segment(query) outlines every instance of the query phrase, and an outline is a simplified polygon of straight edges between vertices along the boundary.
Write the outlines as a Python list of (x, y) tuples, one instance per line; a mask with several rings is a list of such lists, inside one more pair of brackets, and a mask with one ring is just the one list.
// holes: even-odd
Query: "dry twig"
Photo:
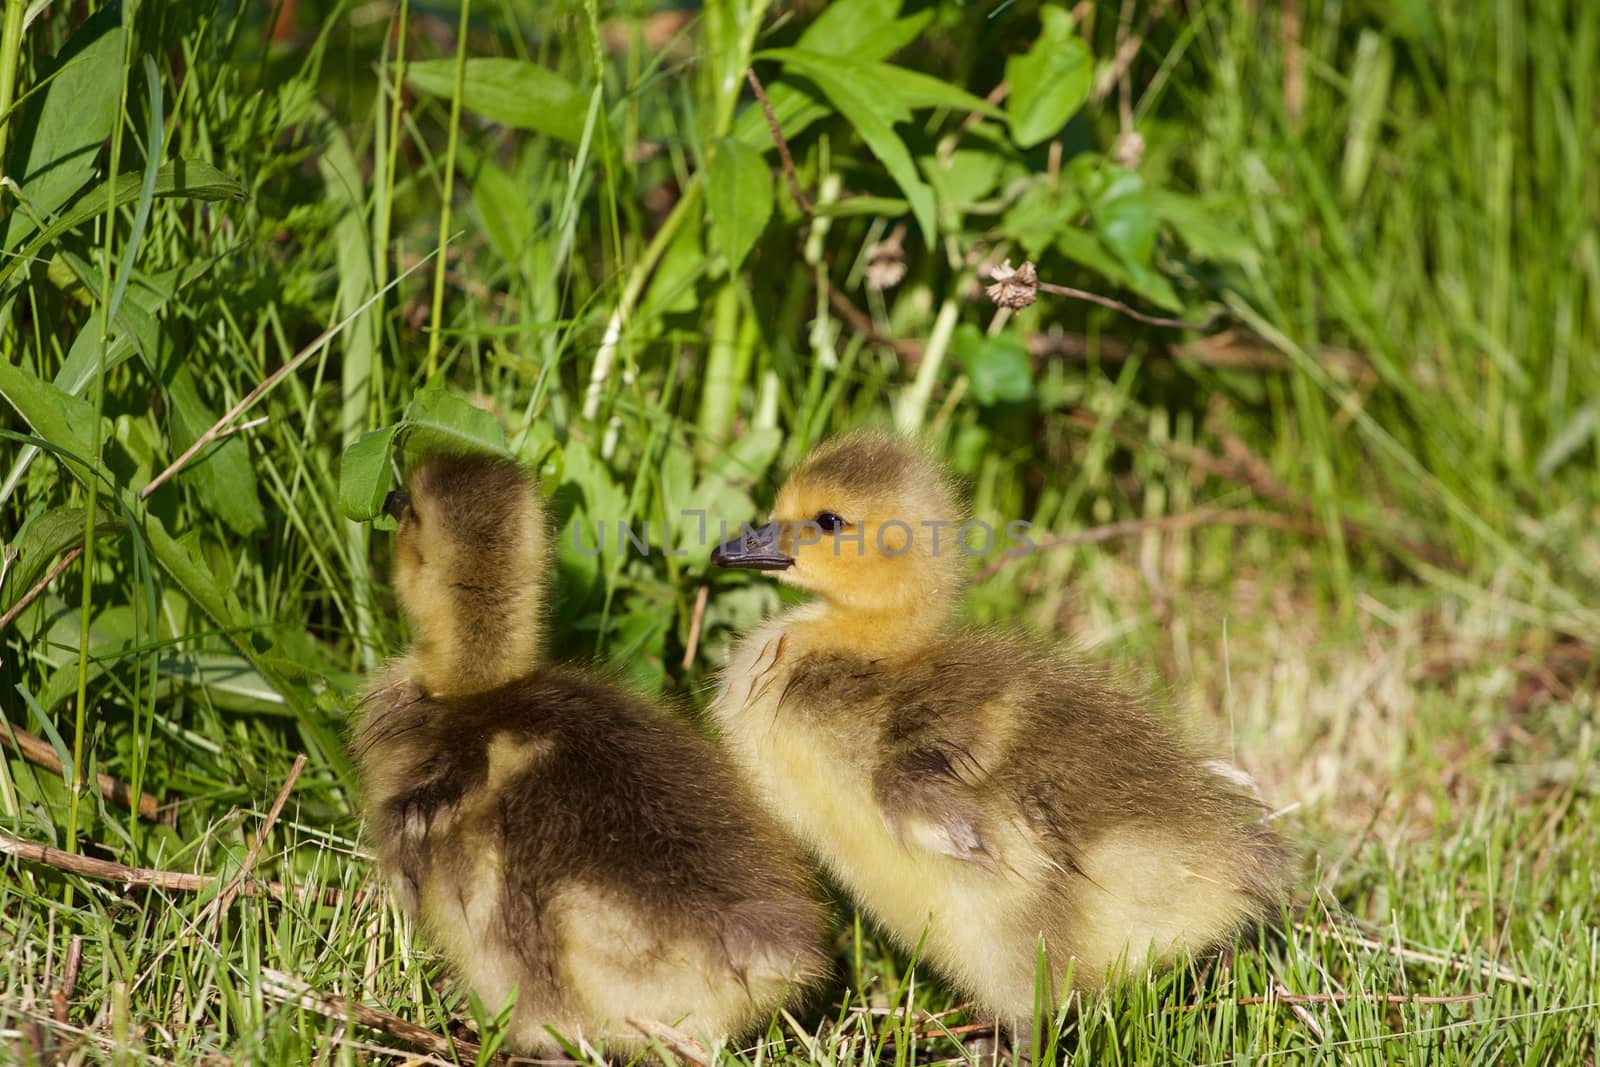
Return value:
[(686, 670), (691, 666), (696, 655), (708, 598), (709, 586), (703, 582), (698, 589), (691, 619), (691, 625), (681, 666)]
[(793, 160), (785, 137), (760, 81), (752, 68), (746, 68), (746, 76), (767, 120), (771, 137), (778, 150), (783, 169), (795, 201), (808, 216), (814, 208), (799, 185)]
[(1214, 314), (1202, 322), (1198, 322), (1147, 315), (1120, 301), (1091, 292), (1040, 280), (1032, 261), (1024, 261), (1020, 267), (1012, 268), (1008, 259), (990, 272), (992, 284), (985, 290), (992, 302), (1002, 308), (1019, 309), (1035, 303), (1037, 292), (1041, 291), (1098, 304), (1145, 323), (1164, 327), (1197, 330), (1206, 329), (1215, 318)]
[(1501, 981), (1512, 982), (1527, 988), (1537, 987), (1535, 980), (1496, 963), (1486, 962), (1475, 965), (1466, 961), (1406, 948), (1329, 924), (1318, 924), (1316, 930), (1326, 936), (1331, 936), (1342, 943), (1348, 942), (1367, 949), (1387, 952), (1405, 961), (1448, 967), (1454, 970), (1466, 972), (1474, 971), (1486, 977)]
[(213, 924), (219, 922), (221, 914), (229, 908), (256, 864), (267, 835), (275, 824), (292, 789), (307, 761), (307, 757), (302, 753), (297, 756), (285, 781), (249, 849), (241, 868), (208, 907)]
[[(22, 840), (0, 832), (0, 855), (9, 855), (94, 879), (130, 886), (141, 886), (180, 892), (204, 892), (220, 881), (218, 876), (133, 867), (112, 861), (97, 859)], [(349, 895), (361, 902), (371, 896), (367, 890), (350, 894), (336, 887), (325, 887), (318, 891), (308, 891), (297, 886), (288, 886), (276, 881), (243, 883), (240, 890), (244, 895), (279, 900), (315, 898), (326, 904), (332, 904)]]
[(707, 1067), (711, 1058), (702, 1045), (691, 1036), (668, 1025), (653, 1019), (637, 1019), (629, 1017), (626, 1021), (628, 1025), (647, 1037), (658, 1042), (686, 1061), (699, 1067)]
[[(29, 761), (57, 774), (64, 774), (64, 765), (48, 742), (6, 722), (0, 732), (0, 743), (12, 748)], [(153, 821), (158, 820), (161, 815), (159, 799), (149, 794), (140, 792), (136, 804), (131, 787), (107, 774), (101, 773), (96, 776), (100, 792), (123, 806), (136, 810), (140, 817)]]
[[(289, 975), (275, 970), (262, 969), (261, 991), (268, 996), (318, 1014), (382, 1032), (452, 1062), (475, 1059), (479, 1050), (477, 1045), (463, 1040), (454, 1040), (388, 1012), (379, 1010), (341, 996), (319, 992)], [(494, 1062), (504, 1062), (497, 1056)]]

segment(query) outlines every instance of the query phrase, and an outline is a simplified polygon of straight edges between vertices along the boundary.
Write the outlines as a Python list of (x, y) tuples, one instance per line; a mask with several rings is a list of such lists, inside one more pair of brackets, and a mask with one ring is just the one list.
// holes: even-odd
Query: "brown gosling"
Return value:
[[(953, 627), (961, 561), (957, 496), (946, 473), (916, 447), (885, 434), (857, 433), (823, 444), (791, 475), (775, 502), (770, 522), (716, 548), (714, 563), (766, 570), (817, 597), (768, 621), (736, 646), (711, 711), (728, 753), (771, 810), (804, 840), (862, 908), (907, 950), (915, 948), (954, 984), (1016, 1033), (1070, 992), (1097, 990), (1119, 971), (1169, 964), (1183, 952), (1215, 949), (1273, 913), (1287, 890), (1289, 855), (1239, 771), (1200, 757), (1171, 724), (1113, 685), (1105, 670), (1075, 662), (1024, 638)], [(1043, 1004), (1036, 1004), (1041, 942), (1046, 960)]]
[(704, 1040), (744, 1036), (765, 1023), (785, 1000), (823, 974), (824, 913), (814, 897), (814, 879), (798, 852), (710, 743), (651, 703), (587, 672), (545, 664), (541, 649), (548, 565), (542, 502), (528, 475), (510, 460), (437, 456), (421, 462), (384, 506), (398, 521), (393, 578), (416, 641), (371, 686), (359, 710), (354, 742), (371, 842), (403, 905), (415, 915), (463, 982), (492, 1011), (517, 990), (507, 1044), (525, 1053), (556, 1054), (549, 1027), (569, 1040), (604, 1041), (608, 1054), (636, 1055), (648, 1044), (633, 1021), (661, 1021)]

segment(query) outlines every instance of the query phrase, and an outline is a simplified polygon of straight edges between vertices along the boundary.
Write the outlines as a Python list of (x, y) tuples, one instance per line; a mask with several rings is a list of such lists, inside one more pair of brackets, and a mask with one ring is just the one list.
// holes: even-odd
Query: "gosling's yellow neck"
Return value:
[(922, 597), (911, 603), (890, 608), (867, 607), (825, 600), (793, 614), (793, 622), (805, 632), (807, 646), (813, 649), (834, 649), (853, 652), (874, 659), (898, 660), (910, 658), (932, 645), (947, 631), (953, 608), (948, 595)]
[(432, 696), (462, 696), (491, 690), (526, 676), (541, 664), (546, 580), (549, 569), (542, 503), (529, 476), (517, 464), (496, 458), (443, 456), (423, 461), (409, 474), (406, 491), (392, 496), (397, 525), (394, 578), (399, 600), (411, 624), (413, 643), (406, 659), (412, 682)]
[(436, 633), (437, 626), (419, 635), (408, 658), (412, 680), (431, 696), (459, 696), (488, 691), (527, 675), (541, 664), (543, 659), (543, 628), (538, 621), (539, 603), (531, 598), (520, 610), (499, 616), (499, 624), (491, 627), (473, 626), (466, 634)]

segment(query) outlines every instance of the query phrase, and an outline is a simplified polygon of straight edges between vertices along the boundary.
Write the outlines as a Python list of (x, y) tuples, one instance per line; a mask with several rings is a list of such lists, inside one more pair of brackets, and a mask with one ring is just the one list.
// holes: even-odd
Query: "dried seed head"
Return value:
[(866, 283), (869, 290), (882, 291), (892, 288), (904, 278), (907, 272), (903, 242), (906, 230), (903, 224), (897, 226), (887, 237), (869, 247), (867, 253)]
[(1146, 145), (1145, 140), (1139, 132), (1130, 129), (1120, 134), (1114, 144), (1112, 154), (1116, 162), (1130, 170), (1136, 170), (1142, 160)]
[(1020, 309), (1035, 303), (1038, 287), (1038, 280), (1035, 268), (1031, 261), (1026, 261), (1019, 267), (1013, 270), (1008, 259), (990, 273), (993, 284), (987, 287), (986, 292), (992, 302), (998, 306), (1013, 309)]

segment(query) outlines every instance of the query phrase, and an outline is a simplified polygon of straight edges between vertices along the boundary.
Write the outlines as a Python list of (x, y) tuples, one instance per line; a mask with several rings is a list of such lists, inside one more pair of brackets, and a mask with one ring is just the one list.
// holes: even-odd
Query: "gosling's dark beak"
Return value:
[(717, 546), (711, 553), (711, 562), (722, 567), (735, 567), (767, 571), (782, 571), (793, 565), (794, 559), (778, 549), (782, 532), (782, 524), (773, 522), (755, 529), (746, 528), (741, 535)]
[(402, 490), (389, 491), (385, 498), (382, 507), (383, 512), (398, 521), (410, 508), (409, 495)]

